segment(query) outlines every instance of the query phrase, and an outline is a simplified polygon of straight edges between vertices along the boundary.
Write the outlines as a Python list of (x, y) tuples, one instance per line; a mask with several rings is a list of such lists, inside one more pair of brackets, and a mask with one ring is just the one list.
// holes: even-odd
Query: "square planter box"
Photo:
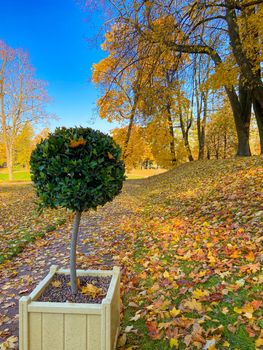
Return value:
[(51, 281), (55, 273), (62, 274), (69, 274), (69, 270), (59, 269), (55, 266), (52, 266), (49, 273), (32, 292), (29, 296), (22, 297), (19, 302), (19, 350), (112, 350), (116, 348), (120, 322), (120, 271), (118, 267), (114, 267), (113, 270), (77, 270), (77, 276), (112, 276), (107, 294), (101, 304), (66, 303), (48, 302), (42, 302), (36, 301)]

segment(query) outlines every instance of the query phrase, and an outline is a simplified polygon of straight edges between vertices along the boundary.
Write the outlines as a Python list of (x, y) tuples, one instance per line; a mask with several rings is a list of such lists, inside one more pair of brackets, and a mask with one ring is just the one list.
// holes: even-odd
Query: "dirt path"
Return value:
[[(21, 296), (29, 294), (40, 280), (46, 275), (51, 265), (55, 264), (62, 267), (68, 266), (69, 260), (69, 246), (71, 223), (67, 223), (58, 230), (53, 232), (45, 237), (27, 246), (24, 251), (10, 262), (0, 266), (0, 273), (1, 277), (0, 282), (0, 345), (10, 336), (18, 337), (18, 301)], [(118, 250), (118, 243), (124, 238), (119, 227), (126, 218), (135, 215), (133, 210), (137, 205), (135, 197), (132, 196), (133, 189), (139, 185), (136, 180), (126, 182), (122, 194), (117, 197), (113, 202), (107, 204), (96, 212), (84, 213), (82, 217), (79, 236), (78, 257), (78, 268), (106, 268), (114, 264), (113, 256)], [(18, 348), (15, 342), (13, 348)]]

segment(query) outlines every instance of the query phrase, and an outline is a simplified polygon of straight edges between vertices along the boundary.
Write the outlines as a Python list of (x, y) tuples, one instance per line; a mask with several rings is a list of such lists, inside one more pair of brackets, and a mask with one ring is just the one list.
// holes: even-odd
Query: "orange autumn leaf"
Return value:
[(254, 301), (250, 302), (250, 305), (255, 309), (253, 310), (257, 310), (262, 306), (263, 302), (260, 300), (252, 300)]
[(114, 157), (110, 152), (109, 152), (107, 152), (108, 157), (110, 160), (115, 158)]
[(235, 250), (230, 256), (231, 258), (236, 259), (240, 258), (240, 254), (241, 255), (239, 251), (237, 250)]
[(101, 295), (102, 291), (102, 289), (95, 286), (96, 285), (90, 284), (85, 284), (87, 285), (81, 288), (81, 293), (92, 297), (93, 298), (94, 298), (99, 295)]
[(181, 312), (178, 308), (177, 310), (175, 306), (171, 311), (170, 309), (170, 314), (173, 318), (174, 317), (178, 316)]
[(258, 349), (262, 348), (260, 347), (263, 346), (263, 336), (262, 338), (258, 338), (255, 343), (255, 344), (257, 348)]
[(185, 307), (191, 310), (202, 311), (202, 304), (199, 302), (195, 300), (197, 299), (190, 299), (192, 300), (187, 300), (184, 304)]
[(51, 282), (51, 285), (56, 288), (59, 288), (61, 286), (61, 282), (59, 280), (55, 280)]
[(209, 292), (206, 290), (197, 289), (192, 292), (194, 298), (197, 299), (198, 299), (205, 296), (209, 296)]
[(212, 264), (213, 265), (216, 261), (216, 259), (214, 255), (213, 255), (211, 251), (209, 251), (208, 254), (208, 259), (211, 265)]
[(161, 333), (159, 333), (158, 326), (157, 327), (157, 322), (153, 321), (147, 321), (146, 324), (147, 329), (149, 337), (152, 339), (157, 340), (155, 339), (160, 339), (161, 337)]
[(72, 148), (76, 148), (82, 145), (84, 145), (88, 142), (82, 138), (79, 138), (81, 139), (75, 140), (74, 139), (70, 141), (70, 143), (69, 147)]
[(253, 252), (254, 251), (250, 251), (245, 257), (247, 261), (254, 261), (255, 260), (255, 256)]

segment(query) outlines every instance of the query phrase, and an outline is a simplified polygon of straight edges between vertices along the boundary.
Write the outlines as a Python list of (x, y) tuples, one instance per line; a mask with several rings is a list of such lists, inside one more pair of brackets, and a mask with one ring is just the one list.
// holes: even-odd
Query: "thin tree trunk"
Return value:
[(124, 145), (123, 154), (123, 159), (125, 160), (127, 158), (128, 154), (128, 148), (129, 142), (131, 135), (133, 125), (134, 121), (134, 115), (133, 112), (130, 118), (127, 132), (125, 141)]
[(9, 144), (8, 139), (8, 135), (7, 128), (5, 111), (4, 100), (5, 93), (4, 92), (4, 77), (5, 67), (7, 63), (7, 59), (6, 57), (3, 61), (1, 68), (0, 75), (0, 91), (1, 111), (1, 120), (3, 136), (4, 145), (6, 153), (6, 159), (8, 171), (8, 177), (11, 182), (13, 180), (12, 169), (12, 156), (13, 154), (12, 145)]
[(7, 161), (8, 175), (9, 181), (12, 181), (13, 179), (13, 153), (12, 146), (7, 146), (6, 151)]
[(242, 130), (242, 134), (241, 138), (245, 137), (244, 143), (245, 141), (247, 144), (246, 148), (248, 149), (248, 153), (244, 155), (247, 156), (251, 156), (250, 145), (249, 147), (250, 126), (251, 118), (252, 100), (252, 96), (251, 91), (240, 83), (239, 86), (239, 99), (241, 107), (241, 116)]
[(208, 147), (207, 150), (207, 158), (209, 161), (211, 157), (210, 156), (210, 151)]
[(223, 159), (226, 159), (227, 149), (227, 135), (226, 131), (224, 131), (224, 135), (223, 148)]
[(201, 57), (197, 66), (196, 60), (195, 63), (196, 67), (194, 68), (195, 72), (194, 77), (194, 83), (196, 104), (197, 116), (197, 120), (198, 142), (199, 150), (198, 155), (198, 159), (204, 159), (205, 155), (205, 134), (207, 114), (207, 109), (208, 91), (201, 91), (201, 86), (204, 81), (208, 79), (210, 70), (210, 56), (205, 66), (205, 73), (202, 69), (203, 63)]
[(123, 154), (123, 158), (124, 160), (127, 158), (128, 154), (128, 147), (131, 135), (132, 129), (134, 123), (135, 115), (137, 107), (138, 101), (138, 97), (137, 92), (134, 97), (134, 99), (132, 108), (131, 112), (130, 117), (128, 128), (124, 145)]
[(192, 155), (191, 149), (189, 143), (188, 138), (188, 136), (186, 140), (185, 138), (185, 147), (187, 151), (188, 159), (190, 162), (193, 161), (194, 161), (194, 159)]
[(200, 138), (199, 141), (199, 145), (198, 160), (200, 160), (204, 159), (204, 148), (205, 138), (205, 134), (203, 128), (201, 128)]
[(2, 124), (3, 140), (4, 145), (6, 154), (6, 160), (8, 172), (8, 176), (10, 182), (11, 181), (13, 180), (12, 167), (13, 169), (13, 153), (12, 144), (9, 143), (8, 136), (6, 121), (4, 110), (4, 98), (3, 93), (2, 95), (0, 90), (1, 109), (1, 120)]
[(205, 145), (206, 129), (207, 111), (207, 106), (208, 92), (204, 93), (202, 93), (203, 105), (204, 105), (203, 112), (203, 116), (201, 124), (201, 130), (199, 144), (199, 159), (204, 159), (205, 153)]
[(216, 159), (219, 159), (220, 151), (220, 135), (217, 135), (216, 148)]
[(263, 109), (256, 99), (254, 97), (253, 100), (253, 107), (257, 123), (260, 140), (260, 154), (263, 155)]
[(203, 159), (203, 155), (201, 149), (201, 115), (199, 105), (199, 99), (196, 95), (197, 112), (197, 123), (198, 139), (198, 160)]
[[(197, 117), (197, 121), (198, 141), (198, 160), (203, 159), (204, 155), (204, 149), (202, 143), (203, 143), (202, 136), (201, 117), (202, 105), (203, 100), (202, 97), (202, 93), (200, 98), (198, 89), (200, 86), (200, 68), (198, 72), (196, 68), (195, 85), (195, 95), (196, 103)], [(198, 77), (197, 75), (198, 73)]]
[[(260, 105), (258, 101), (255, 97), (255, 91), (253, 91), (252, 94), (253, 108), (255, 115), (258, 128), (259, 135), (260, 141), (260, 154), (263, 155), (263, 109), (262, 105)], [(257, 66), (257, 74), (261, 79), (261, 67), (259, 66)], [(256, 54), (260, 55), (260, 52), (256, 52)], [(263, 101), (263, 97), (262, 95), (262, 99)]]
[(175, 166), (176, 162), (175, 144), (174, 139), (174, 134), (173, 123), (171, 115), (171, 108), (169, 102), (166, 106), (167, 112), (167, 116), (169, 128), (170, 140), (170, 148), (171, 156), (172, 166)]
[[(201, 116), (201, 111), (199, 105), (199, 99), (198, 95), (196, 95), (197, 109), (197, 121), (198, 139), (198, 160), (204, 159), (204, 155), (205, 139), (205, 127), (206, 121), (205, 106), (204, 109), (204, 114), (202, 119)], [(201, 106), (203, 101), (205, 105), (205, 102), (201, 96)]]
[(81, 216), (81, 212), (76, 210), (75, 214), (73, 226), (71, 239), (70, 258), (70, 276), (71, 288), (72, 294), (76, 294), (77, 292), (77, 284), (76, 265), (76, 254), (77, 242), (79, 227)]
[(182, 135), (184, 140), (184, 144), (187, 152), (188, 158), (189, 161), (193, 161), (194, 159), (192, 155), (192, 154), (189, 142), (189, 132), (192, 122), (192, 120), (191, 119), (186, 128), (185, 128), (181, 109), (180, 107), (179, 113), (180, 129), (181, 127)]

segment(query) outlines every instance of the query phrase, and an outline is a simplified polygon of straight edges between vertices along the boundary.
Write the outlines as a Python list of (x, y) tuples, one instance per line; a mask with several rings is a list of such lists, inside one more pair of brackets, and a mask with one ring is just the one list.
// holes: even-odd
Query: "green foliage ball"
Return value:
[(70, 128), (61, 127), (56, 129), (54, 133), (49, 134), (48, 138), (40, 142), (32, 153), (30, 162), (31, 168), (31, 178), (34, 183), (37, 194), (43, 207), (49, 207), (53, 208), (64, 207), (74, 211), (84, 211), (90, 209), (94, 209), (105, 204), (113, 199), (121, 191), (125, 175), (124, 163), (121, 159), (121, 150), (111, 137), (93, 129), (80, 127)]

